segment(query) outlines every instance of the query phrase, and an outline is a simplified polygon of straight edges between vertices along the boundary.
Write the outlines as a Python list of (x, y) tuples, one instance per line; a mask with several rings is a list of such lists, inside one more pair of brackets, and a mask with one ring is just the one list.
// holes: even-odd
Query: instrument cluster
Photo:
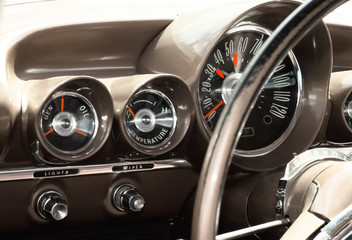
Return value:
[[(118, 7), (108, 13), (104, 11), (82, 11), (77, 15), (75, 11), (68, 11), (65, 4), (55, 10), (48, 21), (43, 21), (41, 8), (33, 9), (31, 21), (13, 18), (18, 28), (8, 28), (1, 37), (0, 106), (0, 181), (2, 185), (2, 220), (1, 231), (18, 231), (32, 227), (54, 229), (58, 220), (68, 226), (104, 224), (115, 219), (117, 223), (135, 219), (172, 219), (188, 209), (208, 147), (216, 136), (214, 132), (220, 116), (245, 69), (278, 26), (300, 3), (289, 1), (248, 1), (241, 3), (228, 3), (195, 12), (187, 11), (179, 15), (151, 14), (144, 10), (142, 15), (130, 12)], [(311, 147), (323, 126), (324, 118), (329, 115), (328, 99), (332, 62), (331, 39), (326, 25), (322, 21), (308, 32), (277, 66), (254, 105), (241, 136), (239, 145), (233, 151), (231, 172), (248, 177), (254, 172), (271, 172), (283, 167), (296, 155)], [(346, 91), (336, 109), (345, 111), (340, 119), (347, 126), (352, 116), (350, 92)], [(252, 190), (252, 180), (242, 186)], [(50, 1), (55, 5), (60, 1)]]
[(102, 148), (110, 138), (118, 152), (113, 153), (110, 157), (126, 155), (133, 152), (150, 156), (160, 155), (176, 147), (185, 135), (191, 122), (192, 106), (190, 93), (186, 85), (177, 77), (162, 75), (157, 75), (140, 76), (136, 81), (136, 85), (130, 85), (131, 89), (122, 88), (124, 79), (111, 79), (104, 81), (100, 81), (91, 77), (59, 77), (34, 83), (27, 91), (27, 99), (23, 102), (26, 116), (22, 125), (28, 126), (26, 134), (36, 160), (51, 164), (65, 164), (90, 158)]
[[(149, 160), (159, 156), (170, 159), (176, 156), (192, 160), (193, 165), (201, 164), (221, 113), (247, 66), (279, 24), (297, 7), (297, 3), (271, 1), (264, 4), (252, 4), (233, 9), (215, 8), (209, 12), (199, 13), (195, 20), (193, 14), (185, 14), (172, 21), (156, 23), (145, 30), (138, 22), (129, 23), (119, 22), (93, 24), (89, 23), (36, 30), (16, 42), (9, 54), (11, 87), (17, 87), (20, 101), (13, 109), (20, 114), (20, 123), (11, 128), (21, 132), (16, 139), (8, 141), (13, 148), (6, 159), (23, 163), (28, 157), (16, 153), (15, 147), (19, 138), (23, 146), (29, 146), (26, 152), (36, 164), (67, 164), (85, 160), (84, 164), (94, 164), (115, 163), (121, 160)], [(326, 26), (322, 22), (306, 35), (279, 63), (258, 98), (243, 129), (238, 146), (234, 149), (233, 164), (245, 170), (256, 171), (272, 170), (285, 165), (295, 154), (303, 151), (313, 144), (323, 122), (323, 117), (326, 112), (328, 88), (331, 64), (331, 43)], [(27, 56), (38, 56), (34, 60)], [(146, 36), (144, 30), (152, 35)], [(113, 40), (105, 37), (111, 35)]]

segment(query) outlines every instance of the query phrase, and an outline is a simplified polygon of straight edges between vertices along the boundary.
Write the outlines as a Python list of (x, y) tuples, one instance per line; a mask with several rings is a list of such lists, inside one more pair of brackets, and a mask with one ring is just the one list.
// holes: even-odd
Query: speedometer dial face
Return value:
[[(300, 100), (302, 86), (301, 74), (296, 59), (291, 51), (287, 56), (275, 69), (271, 77), (262, 90), (242, 132), (241, 137), (237, 146), (237, 150), (245, 155), (249, 150), (253, 153), (263, 153), (268, 151), (278, 145), (287, 135), (293, 124)], [(257, 54), (263, 43), (268, 37), (270, 32), (262, 28), (250, 26), (244, 26), (232, 30), (218, 43), (210, 54), (202, 71), (198, 87), (199, 95), (198, 99), (201, 113), (204, 124), (211, 134), (214, 129), (225, 105), (232, 93), (234, 88), (241, 77), (244, 70), (252, 58)]]

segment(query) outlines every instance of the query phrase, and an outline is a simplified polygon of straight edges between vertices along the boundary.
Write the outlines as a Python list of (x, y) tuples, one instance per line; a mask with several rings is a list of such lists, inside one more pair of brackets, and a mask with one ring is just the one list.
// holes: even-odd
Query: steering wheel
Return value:
[(222, 113), (212, 137), (205, 157), (198, 185), (193, 213), (192, 232), (192, 240), (198, 240), (215, 239), (217, 231), (218, 219), (220, 204), (228, 170), (231, 163), (233, 151), (239, 139), (241, 131), (249, 115), (251, 107), (253, 106), (258, 95), (274, 68), (286, 55), (289, 50), (319, 21), (327, 14), (343, 3), (348, 0), (311, 0), (298, 7), (293, 13), (288, 16), (265, 43), (258, 54), (253, 58), (243, 74), (241, 81), (237, 84), (231, 97)]

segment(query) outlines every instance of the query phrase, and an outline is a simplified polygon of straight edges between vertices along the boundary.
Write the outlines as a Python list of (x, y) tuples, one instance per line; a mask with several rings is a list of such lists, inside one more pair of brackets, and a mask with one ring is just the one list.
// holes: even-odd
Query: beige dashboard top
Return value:
[[(51, 26), (61, 24), (62, 25), (78, 23), (89, 20), (91, 22), (101, 21), (131, 20), (146, 19), (144, 20), (157, 19), (174, 19), (180, 14), (191, 11), (214, 7), (231, 3), (246, 4), (250, 4), (250, 2), (261, 2), (256, 0), (242, 1), (244, 0), (224, 0), (220, 1), (206, 0), (190, 0), (171, 1), (153, 0), (149, 1), (137, 0), (125, 1), (117, 0), (102, 0), (98, 1), (94, 0), (34, 0), (30, 1), (26, 0), (0, 0), (0, 33), (2, 34), (26, 26), (32, 26), (44, 27), (50, 20)], [(348, 2), (336, 10), (324, 19), (326, 22), (340, 25), (345, 25), (352, 22), (352, 17), (349, 13), (352, 8), (352, 2)]]
[[(224, 0), (222, 1), (205, 1), (201, 0), (189, 1), (185, 0), (177, 1), (163, 1), (159, 0), (145, 1), (138, 0), (126, 1), (103, 0), (99, 1), (87, 0), (68, 0), (46, 1), (34, 1), (0, 0), (3, 6), (1, 21), (1, 32), (5, 33), (19, 27), (40, 25), (44, 25), (49, 21), (53, 24), (57, 23), (61, 25), (79, 23), (88, 19), (92, 22), (101, 21), (123, 20), (154, 19), (174, 19), (180, 14), (197, 9), (197, 10), (235, 2), (249, 2), (245, 1)], [(259, 1), (251, 0), (253, 3)]]

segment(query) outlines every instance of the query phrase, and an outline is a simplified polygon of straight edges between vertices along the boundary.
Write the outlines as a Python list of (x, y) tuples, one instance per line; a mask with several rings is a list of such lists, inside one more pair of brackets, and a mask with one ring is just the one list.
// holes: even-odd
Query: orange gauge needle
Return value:
[(45, 135), (45, 136), (53, 132), (54, 130), (54, 128), (51, 129), (43, 135)]
[(75, 132), (86, 137), (87, 135), (77, 130)]
[(205, 119), (213, 112), (217, 109), (222, 105), (224, 101), (222, 99), (215, 107), (204, 116), (204, 120)]
[(216, 72), (221, 78), (224, 78), (224, 76), (220, 69), (218, 68), (217, 67)]
[(64, 97), (62, 97), (61, 100), (61, 112), (64, 111)]
[(134, 119), (135, 117), (135, 115), (131, 108), (128, 106), (128, 108), (130, 112), (133, 117)]
[(234, 54), (234, 67), (236, 68), (237, 67), (238, 59), (238, 54)]

